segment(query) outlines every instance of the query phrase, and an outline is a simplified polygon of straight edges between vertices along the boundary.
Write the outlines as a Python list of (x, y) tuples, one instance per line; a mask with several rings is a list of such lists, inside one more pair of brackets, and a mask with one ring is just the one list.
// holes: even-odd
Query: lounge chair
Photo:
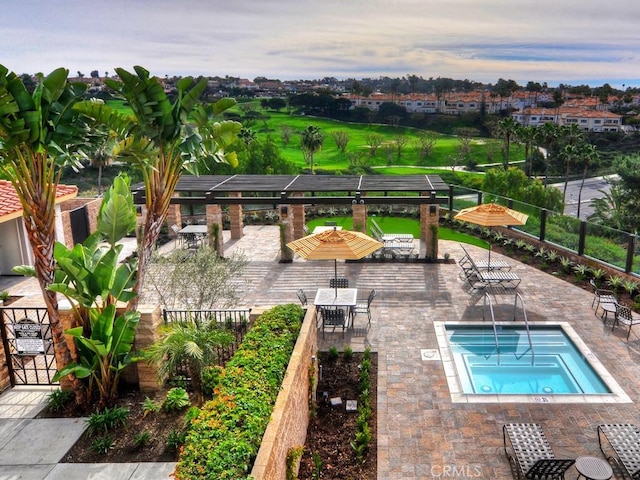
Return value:
[[(636, 480), (640, 479), (640, 431), (634, 424), (601, 424), (597, 428), (599, 446), (601, 451), (608, 461), (617, 464), (620, 470), (626, 473), (631, 479)], [(608, 455), (605, 451), (605, 444), (602, 439), (605, 439), (613, 451), (614, 455)]]
[(576, 462), (572, 459), (556, 459), (552, 449), (540, 425), (530, 423), (512, 424), (503, 425), (503, 440), (504, 450), (517, 479), (525, 479), (548, 480), (564, 479), (565, 472)]
[(460, 245), (464, 252), (464, 254), (459, 263), (468, 263), (469, 260), (473, 261), (479, 270), (511, 270), (512, 266), (507, 262), (503, 260), (495, 260), (491, 261), (487, 260), (474, 260), (463, 245)]
[(374, 219), (371, 219), (371, 231), (373, 236), (378, 240), (384, 243), (389, 242), (411, 242), (412, 244), (414, 238), (412, 234), (406, 234), (384, 233), (381, 228)]
[(482, 288), (497, 284), (507, 289), (513, 289), (517, 288), (522, 279), (514, 272), (498, 270), (480, 270), (469, 256), (461, 267), (466, 279), (473, 288)]
[(634, 315), (630, 308), (624, 305), (616, 303), (615, 306), (615, 313), (612, 331), (614, 330), (615, 326), (621, 324), (629, 329), (626, 338), (628, 341), (630, 334), (633, 325), (640, 324), (640, 318)]

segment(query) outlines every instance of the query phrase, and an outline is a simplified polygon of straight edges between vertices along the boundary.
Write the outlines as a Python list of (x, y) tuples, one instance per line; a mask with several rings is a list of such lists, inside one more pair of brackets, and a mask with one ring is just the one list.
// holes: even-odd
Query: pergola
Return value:
[[(171, 201), (176, 204), (253, 204), (301, 204), (305, 203), (328, 204), (348, 204), (365, 202), (371, 204), (445, 204), (448, 199), (436, 195), (449, 192), (449, 186), (437, 175), (407, 175), (397, 176), (375, 175), (205, 175), (201, 176), (184, 176), (180, 179), (175, 192), (180, 195)], [(144, 184), (137, 184), (132, 187), (136, 204), (144, 204)]]
[[(181, 223), (180, 205), (206, 205), (207, 225), (217, 224), (222, 228), (222, 206), (229, 206), (231, 238), (239, 240), (243, 235), (242, 205), (272, 205), (279, 208), (281, 222), (285, 227), (285, 239), (289, 241), (304, 236), (305, 216), (305, 205), (348, 205), (352, 206), (354, 230), (366, 231), (367, 219), (367, 205), (377, 204), (398, 205), (418, 205), (420, 213), (421, 233), (421, 250), (428, 256), (437, 255), (437, 229), (439, 213), (439, 205), (448, 203), (450, 188), (438, 175), (401, 175), (397, 176), (375, 175), (204, 175), (202, 176), (181, 176), (171, 203), (176, 206), (170, 210), (167, 219), (169, 223)], [(135, 204), (145, 205), (145, 192), (143, 183), (132, 186)], [(223, 247), (220, 235), (215, 246), (220, 252)]]

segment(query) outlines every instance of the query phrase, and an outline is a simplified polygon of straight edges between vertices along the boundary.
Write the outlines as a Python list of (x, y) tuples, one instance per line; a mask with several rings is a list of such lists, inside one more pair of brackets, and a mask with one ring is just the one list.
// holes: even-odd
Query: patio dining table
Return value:
[(197, 248), (201, 242), (207, 235), (208, 229), (207, 225), (192, 224), (194, 225), (188, 225), (179, 230), (177, 233), (183, 240), (183, 244), (188, 248), (195, 247)]
[(314, 305), (319, 308), (322, 307), (342, 307), (348, 309), (347, 313), (351, 318), (352, 314), (352, 309), (357, 303), (358, 288), (319, 288), (314, 299)]

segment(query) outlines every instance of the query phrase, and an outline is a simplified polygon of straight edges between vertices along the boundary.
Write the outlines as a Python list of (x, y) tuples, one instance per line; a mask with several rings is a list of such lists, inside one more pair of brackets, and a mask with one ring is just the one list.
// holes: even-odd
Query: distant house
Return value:
[(546, 123), (553, 123), (559, 125), (568, 125), (575, 124), (579, 126), (582, 130), (592, 132), (615, 132), (621, 130), (623, 116), (606, 111), (591, 109), (586, 107), (576, 106), (563, 106), (558, 108), (530, 108), (521, 110), (512, 114), (512, 118), (521, 125), (530, 126), (537, 126)]
[[(13, 275), (12, 268), (21, 265), (34, 265), (34, 257), (24, 224), (23, 210), (13, 185), (8, 181), (0, 179), (0, 275)], [(99, 207), (100, 199), (86, 199), (76, 198), (79, 189), (75, 186), (59, 185), (56, 194), (56, 239), (65, 245), (70, 246), (79, 241), (83, 241), (91, 231), (95, 231), (97, 214)]]

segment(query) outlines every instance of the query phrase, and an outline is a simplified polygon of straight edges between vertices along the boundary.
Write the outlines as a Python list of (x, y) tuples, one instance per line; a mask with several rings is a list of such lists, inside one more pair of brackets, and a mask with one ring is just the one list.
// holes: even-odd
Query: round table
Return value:
[(581, 456), (575, 460), (575, 467), (579, 474), (578, 479), (582, 477), (588, 480), (608, 480), (612, 478), (613, 472), (611, 467), (607, 461), (596, 457), (586, 456)]

